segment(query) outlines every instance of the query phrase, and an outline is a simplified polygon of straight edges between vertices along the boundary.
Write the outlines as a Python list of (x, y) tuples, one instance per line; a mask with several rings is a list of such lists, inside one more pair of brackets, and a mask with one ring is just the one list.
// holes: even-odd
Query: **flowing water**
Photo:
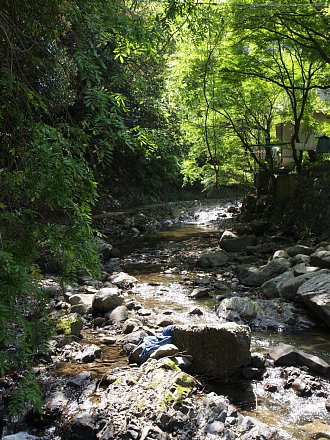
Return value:
[[(218, 302), (215, 298), (192, 300), (188, 295), (192, 288), (189, 281), (200, 279), (203, 287), (203, 279), (211, 275), (191, 268), (199, 253), (216, 249), (221, 232), (230, 221), (230, 214), (225, 219), (226, 205), (199, 210), (194, 218), (182, 224), (177, 224), (165, 230), (148, 234), (120, 245), (123, 258), (121, 266), (124, 270), (138, 279), (140, 284), (131, 292), (143, 303), (143, 307), (151, 309), (159, 316), (160, 313), (169, 311), (171, 320), (176, 323), (213, 323), (218, 321), (213, 309)], [(278, 390), (274, 392), (265, 391), (264, 381), (241, 381), (233, 383), (210, 384), (210, 389), (228, 396), (232, 403), (236, 404), (244, 414), (254, 416), (268, 424), (279, 427), (291, 439), (319, 439), (330, 438), (330, 414), (325, 407), (326, 396), (298, 397), (293, 390), (283, 390), (282, 381), (279, 377), (279, 368), (267, 368), (267, 381), (278, 386)], [(320, 357), (330, 364), (330, 335), (328, 331), (316, 329), (297, 333), (273, 332), (252, 332), (251, 350), (267, 353), (271, 347), (281, 342), (290, 344), (306, 352)], [(202, 310), (203, 315), (189, 315), (189, 311), (197, 306)], [(321, 380), (324, 385), (329, 390), (329, 381)]]

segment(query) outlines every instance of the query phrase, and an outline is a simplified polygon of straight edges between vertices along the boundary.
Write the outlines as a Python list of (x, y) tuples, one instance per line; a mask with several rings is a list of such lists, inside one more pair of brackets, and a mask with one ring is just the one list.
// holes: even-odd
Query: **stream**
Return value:
[[(112, 258), (108, 264), (108, 270), (123, 271), (136, 278), (138, 282), (127, 291), (128, 303), (131, 299), (140, 306), (137, 312), (148, 324), (152, 329), (171, 324), (197, 323), (206, 324), (219, 322), (215, 310), (223, 294), (232, 292), (249, 293), (250, 288), (240, 285), (234, 273), (234, 266), (230, 263), (228, 267), (207, 269), (195, 266), (196, 259), (203, 253), (217, 249), (220, 236), (223, 230), (232, 226), (234, 217), (230, 212), (230, 202), (198, 209), (183, 222), (175, 223), (167, 228), (147, 233), (134, 238), (122, 239), (115, 243), (120, 252), (120, 258)], [(277, 427), (286, 439), (330, 439), (330, 413), (325, 406), (326, 396), (299, 397), (292, 389), (284, 390), (279, 375), (279, 367), (269, 366), (263, 380), (242, 380), (226, 383), (206, 382), (206, 390), (215, 392), (220, 395), (228, 396), (230, 403), (236, 406), (242, 414), (255, 417), (269, 425)], [(281, 342), (288, 343), (308, 353), (318, 356), (330, 364), (330, 334), (325, 330), (314, 327), (303, 331), (290, 332), (280, 329), (276, 331), (252, 331), (251, 351), (267, 353), (271, 347)], [(100, 345), (102, 349), (102, 356), (87, 366), (74, 362), (56, 362), (52, 373), (58, 377), (78, 374), (88, 369), (94, 377), (101, 378), (111, 370), (117, 371), (127, 367), (127, 356), (123, 354), (117, 344), (113, 345), (100, 344), (103, 328), (95, 328), (91, 325), (82, 331), (86, 342)], [(204, 298), (193, 299), (189, 296), (194, 288), (207, 286), (211, 283), (219, 283), (219, 291)], [(8, 429), (3, 438), (8, 440), (36, 438), (23, 433), (12, 434)], [(325, 388), (330, 391), (330, 381), (323, 378), (319, 378)], [(275, 387), (273, 392), (269, 392), (264, 383), (268, 383)]]
[[(219, 301), (215, 298), (191, 300), (188, 296), (192, 289), (190, 282), (203, 286), (211, 274), (200, 269), (196, 272), (191, 266), (191, 258), (195, 259), (199, 253), (212, 250), (218, 247), (219, 238), (223, 229), (231, 226), (232, 215), (228, 213), (228, 203), (224, 205), (204, 208), (196, 211), (193, 218), (160, 231), (148, 234), (119, 244), (122, 256), (121, 266), (124, 271), (136, 277), (141, 284), (132, 291), (144, 307), (160, 314), (170, 311), (171, 322), (183, 324), (192, 321), (196, 323), (218, 323), (214, 310)], [(211, 384), (209, 388), (220, 394), (225, 394), (244, 414), (256, 417), (268, 424), (279, 427), (296, 439), (324, 438), (317, 434), (326, 431), (330, 437), (330, 413), (324, 408), (324, 399), (299, 397), (293, 392), (265, 392), (264, 388), (257, 380), (252, 383), (242, 382)], [(255, 351), (267, 353), (270, 348), (280, 343), (290, 344), (306, 352), (318, 356), (330, 364), (330, 334), (326, 330), (314, 329), (304, 331), (287, 333), (282, 331), (272, 332), (252, 331), (251, 351)], [(278, 381), (276, 368), (269, 368), (268, 373), (270, 382)], [(201, 310), (202, 315), (188, 315), (196, 306)], [(225, 272), (218, 279), (230, 279), (230, 274)], [(231, 281), (235, 284), (235, 279)]]

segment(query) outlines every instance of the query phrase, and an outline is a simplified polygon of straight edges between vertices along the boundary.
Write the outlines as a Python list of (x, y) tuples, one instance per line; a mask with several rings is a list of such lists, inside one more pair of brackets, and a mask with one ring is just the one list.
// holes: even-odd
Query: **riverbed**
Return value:
[[(170, 222), (168, 227), (135, 236), (121, 237), (112, 243), (118, 250), (118, 257), (110, 259), (107, 268), (110, 273), (124, 272), (136, 278), (137, 282), (125, 291), (126, 301), (134, 303), (137, 316), (151, 329), (157, 329), (167, 324), (183, 324), (187, 323), (210, 324), (219, 322), (215, 310), (224, 296), (236, 293), (249, 296), (252, 292), (258, 300), (258, 292), (239, 283), (235, 273), (235, 260), (230, 260), (226, 267), (209, 269), (200, 267), (196, 263), (201, 254), (219, 249), (219, 239), (223, 231), (235, 226), (234, 217), (240, 206), (229, 202), (224, 202), (216, 205), (197, 208), (183, 221)], [(276, 427), (284, 438), (296, 440), (302, 439), (309, 440), (330, 438), (330, 414), (325, 405), (327, 395), (298, 396), (292, 389), (285, 389), (281, 377), (281, 369), (270, 364), (262, 379), (249, 381), (243, 380), (220, 382), (204, 381), (205, 392), (213, 391), (220, 395), (227, 396), (229, 400), (242, 414), (255, 417), (269, 425)], [(87, 370), (96, 381), (100, 381), (112, 371), (117, 373), (128, 368), (127, 355), (123, 353), (119, 343), (109, 345), (101, 341), (106, 329), (87, 322), (82, 332), (84, 342), (101, 346), (102, 356), (86, 365), (81, 363), (53, 357), (53, 365), (48, 368), (47, 372), (53, 379), (74, 376)], [(314, 326), (303, 331), (288, 331), (280, 326), (277, 331), (252, 331), (251, 350), (267, 355), (270, 349), (281, 342), (288, 343), (308, 353), (318, 356), (330, 364), (330, 336), (328, 331), (321, 327)], [(190, 295), (195, 288), (206, 288), (211, 285), (218, 287), (203, 298), (192, 299)], [(18, 437), (2, 437), (8, 439), (27, 439), (22, 432), (14, 434), (8, 428), (4, 434), (11, 434)], [(324, 390), (330, 391), (330, 381), (324, 378), (317, 378)], [(107, 335), (116, 338), (118, 334), (118, 328), (106, 326)], [(269, 255), (255, 257), (257, 264), (266, 263)], [(279, 248), (288, 244), (291, 240), (286, 237), (278, 244)], [(237, 261), (252, 260), (245, 255), (237, 255)], [(260, 240), (271, 240), (270, 233)], [(51, 439), (50, 428), (46, 437), (35, 437)]]

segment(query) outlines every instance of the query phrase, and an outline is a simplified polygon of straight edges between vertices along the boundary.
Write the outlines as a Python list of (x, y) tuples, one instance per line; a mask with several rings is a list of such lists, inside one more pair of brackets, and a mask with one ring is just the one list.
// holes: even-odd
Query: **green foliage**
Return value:
[(183, 161), (184, 182), (203, 181), (205, 189), (228, 181), (228, 170), (232, 179), (241, 179), (243, 170), (251, 173), (255, 166), (266, 171), (273, 181), (275, 168), (271, 147), (278, 144), (275, 127), (280, 122), (291, 122), (293, 127), (291, 147), (297, 170), (301, 170), (302, 156), (296, 148), (302, 128), (308, 133), (322, 132), (315, 120), (315, 112), (326, 111), (326, 101), (318, 99), (319, 89), (328, 89), (329, 61), (325, 41), (329, 26), (327, 13), (322, 5), (306, 2), (298, 6), (279, 1), (277, 8), (270, 0), (258, 5), (249, 0), (239, 3), (229, 0), (225, 4), (217, 5), (213, 2), (204, 2), (195, 10), (194, 21), (183, 27), (184, 38), (179, 41), (176, 51), (170, 61), (170, 73), (168, 80), (170, 98), (181, 111), (181, 124), (189, 150)]
[(318, 240), (315, 234), (314, 234), (309, 226), (305, 225), (302, 230), (300, 234), (300, 242), (308, 246), (316, 246), (316, 245), (318, 242)]
[(10, 400), (8, 405), (8, 409), (11, 415), (16, 417), (20, 417), (23, 415), (27, 408), (33, 408), (34, 412), (42, 413), (43, 409), (43, 402), (41, 398), (41, 391), (35, 379), (35, 376), (29, 371), (22, 379), (18, 384), (10, 396)]
[(50, 327), (46, 318), (45, 303), (42, 293), (34, 281), (29, 268), (16, 262), (12, 254), (0, 250), (0, 288), (1, 292), (0, 303), (0, 376), (15, 372), (16, 376), (21, 378), (11, 396), (8, 408), (12, 415), (20, 416), (27, 407), (32, 406), (37, 412), (42, 410), (41, 396), (34, 375), (29, 371), (32, 366), (35, 354), (39, 351), (45, 349), (45, 342), (50, 334)]
[(167, 52), (173, 48), (172, 32), (176, 18), (190, 11), (178, 2), (134, 2), (129, 6), (120, 0), (112, 1), (24, 1), (2, 1), (0, 17), (0, 48), (2, 56), (0, 68), (0, 224), (0, 285), (1, 291), (0, 316), (0, 375), (17, 372), (22, 379), (14, 394), (10, 409), (15, 414), (21, 413), (25, 402), (40, 410), (37, 386), (30, 372), (34, 355), (43, 345), (49, 334), (44, 312), (44, 301), (35, 284), (42, 271), (55, 270), (68, 280), (76, 279), (77, 273), (97, 274), (100, 264), (94, 238), (96, 232), (92, 227), (92, 209), (97, 200), (97, 181), (106, 180), (110, 187), (114, 180), (108, 169), (116, 156), (122, 161), (131, 158), (141, 169), (132, 172), (143, 175), (143, 184), (148, 190), (161, 191), (164, 180), (179, 181), (180, 136), (177, 118), (164, 97), (164, 74)]

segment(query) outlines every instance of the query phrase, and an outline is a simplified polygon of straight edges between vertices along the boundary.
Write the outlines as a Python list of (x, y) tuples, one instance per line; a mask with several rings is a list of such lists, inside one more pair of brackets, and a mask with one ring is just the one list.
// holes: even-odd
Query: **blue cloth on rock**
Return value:
[(168, 325), (170, 326), (165, 327), (162, 332), (162, 336), (148, 336), (141, 339), (141, 340), (133, 350), (133, 351), (142, 344), (144, 344), (144, 348), (139, 356), (142, 364), (149, 358), (151, 354), (155, 351), (161, 346), (172, 343), (172, 337), (171, 333), (172, 331), (173, 325)]

